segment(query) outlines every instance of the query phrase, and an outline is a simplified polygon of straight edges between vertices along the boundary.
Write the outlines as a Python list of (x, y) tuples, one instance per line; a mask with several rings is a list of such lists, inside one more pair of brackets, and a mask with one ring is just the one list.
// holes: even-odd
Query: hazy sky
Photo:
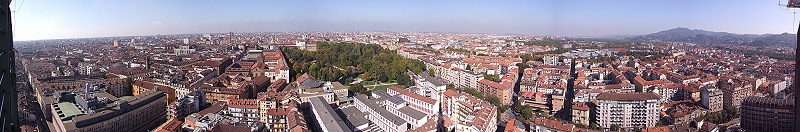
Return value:
[(729, 32), (754, 34), (796, 32), (793, 15), (777, 4), (785, 4), (786, 0), (679, 0), (661, 1), (639, 0), (589, 1), (529, 1), (338, 1), (315, 1), (293, 0), (288, 1), (186, 0), (12, 0), (12, 10), (18, 10), (13, 19), (15, 40), (27, 40), (116, 36), (197, 33), (247, 32), (320, 31), (392, 31), (403, 32), (414, 31), (437, 32), (502, 33), (538, 35), (589, 36), (600, 36), (626, 34), (646, 34), (677, 27)]

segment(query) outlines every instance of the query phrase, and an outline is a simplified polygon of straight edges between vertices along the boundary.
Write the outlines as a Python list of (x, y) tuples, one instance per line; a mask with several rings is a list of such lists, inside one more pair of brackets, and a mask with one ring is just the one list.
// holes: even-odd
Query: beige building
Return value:
[(704, 107), (710, 110), (710, 112), (715, 112), (723, 110), (723, 93), (721, 90), (714, 88), (703, 88), (701, 93), (702, 99), (701, 97), (701, 102)]
[(573, 104), (572, 109), (572, 122), (580, 124), (585, 126), (589, 126), (590, 122), (594, 122), (592, 120), (593, 117), (591, 113), (592, 113), (592, 110), (588, 103), (582, 102), (577, 102)]

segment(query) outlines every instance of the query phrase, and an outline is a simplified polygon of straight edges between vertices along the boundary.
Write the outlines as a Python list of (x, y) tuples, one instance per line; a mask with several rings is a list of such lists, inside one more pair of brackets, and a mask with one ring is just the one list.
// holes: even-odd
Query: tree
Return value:
[(368, 72), (364, 72), (366, 73), (361, 74), (361, 78), (364, 80), (366, 80), (370, 81), (371, 79), (370, 73)]
[(516, 108), (518, 115), (519, 113), (522, 117), (522, 118), (526, 120), (531, 118), (533, 114), (533, 108), (531, 106), (525, 105), (524, 106), (518, 107)]
[(397, 83), (401, 85), (406, 85), (407, 87), (408, 83), (409, 81), (410, 83), (410, 77), (407, 75), (403, 74), (403, 75), (398, 76), (396, 82), (397, 80)]
[(484, 79), (495, 82), (499, 82), (501, 81), (499, 75), (499, 74), (490, 75), (485, 73), (483, 75)]
[(405, 85), (407, 88), (415, 85), (415, 81), (408, 81)]
[(486, 101), (496, 106), (500, 106), (501, 104), (501, 103), (500, 99), (492, 95), (487, 95), (487, 97)]
[(610, 128), (611, 130), (612, 131), (619, 131), (620, 130), (620, 126), (619, 126), (615, 124), (613, 126), (612, 124)]
[(434, 77), (435, 77), (434, 70), (429, 70), (428, 73), (429, 76)]
[(363, 85), (359, 83), (360, 84), (356, 84), (349, 87), (348, 90), (349, 90), (354, 93), (367, 94), (370, 92), (364, 87), (363, 86)]
[(455, 85), (453, 84), (447, 84), (446, 87), (446, 89), (455, 89)]
[(476, 97), (479, 98), (483, 98), (483, 95), (478, 91), (474, 89), (468, 87), (464, 89), (464, 92), (471, 94), (471, 95)]
[(508, 105), (504, 105), (499, 107), (500, 112), (498, 113), (502, 113), (508, 110), (509, 108), (510, 110), (510, 106)]

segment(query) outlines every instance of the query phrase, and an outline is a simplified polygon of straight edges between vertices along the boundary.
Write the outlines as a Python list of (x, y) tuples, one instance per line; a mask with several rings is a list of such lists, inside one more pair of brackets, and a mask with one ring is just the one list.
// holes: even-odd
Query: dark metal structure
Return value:
[[(798, 89), (800, 89), (800, 85), (797, 84), (797, 82), (800, 82), (800, 74), (797, 73), (797, 71), (800, 71), (800, 60), (800, 56), (797, 55), (797, 52), (800, 52), (800, 49), (797, 48), (800, 47), (800, 41), (796, 41), (795, 56), (795, 67), (794, 71), (795, 71), (794, 79), (793, 84), (794, 82), (794, 91), (795, 104), (800, 104), (800, 97), (797, 97)], [(787, 5), (787, 8), (800, 8), (800, 0), (789, 0)], [(797, 111), (800, 110), (800, 105), (795, 105), (794, 107), (795, 114), (800, 113), (800, 112)], [(800, 122), (800, 116), (795, 116), (795, 125), (797, 125), (796, 123)], [(800, 38), (800, 28), (798, 28), (798, 32), (796, 34), (797, 38)], [(796, 130), (793, 131), (800, 132), (800, 129)]]
[(2, 125), (0, 131), (6, 132), (19, 131), (19, 126), (17, 114), (18, 110), (17, 97), (15, 68), (15, 53), (13, 47), (13, 41), (10, 4), (11, 0), (0, 0), (0, 101), (3, 101), (0, 105), (0, 121)]

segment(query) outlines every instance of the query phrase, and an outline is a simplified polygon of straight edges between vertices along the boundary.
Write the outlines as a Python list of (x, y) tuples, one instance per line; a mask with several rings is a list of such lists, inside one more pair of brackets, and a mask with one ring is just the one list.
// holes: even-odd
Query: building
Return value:
[(511, 119), (506, 125), (504, 132), (525, 132), (527, 128), (527, 126), (523, 123), (519, 121), (514, 120), (516, 119)]
[(175, 94), (175, 89), (174, 89), (168, 86), (153, 83), (145, 81), (139, 80), (137, 80), (132, 83), (132, 94), (133, 96), (137, 96), (143, 93), (149, 92), (154, 90), (161, 91), (166, 94), (166, 101), (167, 105), (168, 105), (174, 102), (177, 98)]
[(530, 122), (531, 122), (530, 127), (531, 131), (538, 132), (573, 132), (575, 128), (576, 127), (572, 124), (568, 122), (562, 122), (560, 121), (547, 119), (543, 117), (538, 117), (534, 115), (534, 116), (531, 117)]
[(226, 109), (227, 105), (223, 102), (218, 102), (203, 110), (199, 112), (191, 114), (185, 118), (184, 117), (185, 122), (182, 126), (182, 131), (197, 131), (201, 132), (218, 131), (224, 131), (247, 132), (255, 132), (262, 131), (265, 127), (264, 123), (260, 122), (250, 122), (244, 121), (239, 118), (231, 116), (231, 112)]
[(181, 129), (180, 129), (183, 122), (174, 118), (170, 118), (169, 120), (154, 130), (152, 131), (155, 132), (181, 132)]
[(51, 131), (61, 132), (74, 131), (116, 131), (120, 130), (141, 131), (152, 130), (166, 121), (166, 103), (165, 94), (160, 91), (151, 91), (140, 94), (136, 96), (129, 96), (117, 98), (107, 93), (101, 91), (97, 91), (89, 87), (84, 91), (66, 91), (58, 92), (54, 96), (48, 97), (47, 101), (54, 101), (45, 103), (51, 104), (50, 113), (53, 117)]
[(302, 112), (299, 112), (297, 108), (293, 105), (289, 105), (283, 108), (277, 108), (269, 109), (264, 113), (267, 117), (265, 122), (270, 131), (275, 132), (288, 132), (299, 128), (302, 130), (308, 130), (307, 126), (303, 117)]
[(448, 90), (444, 92), (444, 99), (442, 105), (442, 116), (445, 123), (444, 127), (448, 130), (455, 128), (456, 131), (466, 131), (489, 132), (494, 132), (497, 128), (497, 107), (487, 102), (465, 93), (458, 92), (454, 90)]
[(203, 93), (201, 92), (196, 92), (200, 94), (198, 95), (191, 95), (182, 97), (175, 102), (174, 102), (167, 106), (167, 114), (168, 118), (182, 118), (192, 113), (199, 111), (201, 106), (205, 105), (205, 99), (202, 99), (206, 96), (201, 94)]
[(367, 119), (384, 131), (391, 132), (397, 132), (406, 131), (411, 128), (409, 128), (409, 124), (407, 121), (400, 117), (387, 110), (387, 108), (381, 107), (381, 105), (373, 100), (369, 99), (370, 98), (363, 94), (355, 96), (354, 105), (355, 108), (364, 113), (367, 113)]
[(324, 98), (320, 97), (311, 98), (309, 102), (310, 102), (312, 112), (314, 117), (315, 123), (318, 127), (314, 127), (313, 130), (325, 132), (353, 132), (346, 124), (344, 120), (338, 115)]
[(533, 111), (550, 113), (550, 104), (548, 104), (548, 100), (546, 96), (541, 92), (521, 92), (520, 95), (522, 103), (520, 104), (530, 106), (533, 108)]
[(797, 129), (795, 119), (795, 103), (794, 99), (785, 99), (771, 98), (750, 96), (743, 99), (739, 110), (741, 122), (741, 128), (746, 131), (796, 131)]
[(344, 91), (348, 90), (335, 87), (329, 82), (318, 81), (306, 73), (297, 78), (297, 81), (295, 81), (294, 86), (298, 86), (296, 88), (298, 95), (300, 99), (300, 103), (305, 103), (310, 101), (310, 99), (318, 97), (323, 97), (327, 103), (336, 104), (336, 94), (335, 89), (339, 93), (343, 93), (340, 91)]
[(387, 90), (387, 94), (394, 96), (398, 96), (408, 103), (409, 107), (413, 108), (417, 110), (421, 111), (427, 115), (435, 115), (439, 110), (439, 102), (433, 99), (425, 97), (421, 95), (393, 86), (389, 86)]
[(659, 119), (659, 103), (658, 105), (659, 96), (653, 93), (602, 93), (597, 96), (597, 121), (599, 126), (606, 128), (610, 128), (613, 126), (617, 126), (621, 128), (628, 128), (637, 127), (642, 128), (655, 126)]
[(509, 83), (499, 83), (484, 79), (479, 80), (479, 85), (476, 90), (481, 91), (482, 94), (488, 96), (494, 96), (500, 99), (501, 100), (501, 104), (509, 104), (511, 100), (513, 88), (513, 84)]
[(572, 109), (572, 122), (580, 124), (584, 126), (589, 126), (591, 122), (592, 123), (596, 121), (594, 121), (595, 117), (594, 112), (592, 107), (590, 107), (590, 101), (589, 103), (583, 102), (577, 102), (573, 104)]
[(701, 103), (705, 108), (710, 110), (710, 112), (715, 112), (723, 110), (723, 93), (721, 90), (714, 88), (703, 88), (701, 94)]
[(259, 122), (259, 105), (258, 100), (250, 99), (231, 99), (228, 103), (228, 104), (227, 110), (231, 116), (238, 120), (242, 122)]
[(367, 119), (368, 113), (361, 112), (361, 111), (354, 107), (347, 107), (343, 109), (342, 108), (342, 113), (344, 113), (347, 119), (347, 124), (352, 130), (357, 131), (367, 131), (374, 130), (374, 128), (370, 126), (371, 122)]
[(189, 55), (195, 52), (195, 48), (191, 46), (187, 45), (183, 45), (178, 47), (174, 49), (173, 50), (175, 55), (180, 56)]
[(557, 65), (559, 62), (559, 55), (557, 54), (546, 54), (542, 56), (543, 61), (545, 65)]
[(720, 79), (719, 83), (718, 81), (717, 87), (723, 92), (723, 105), (724, 107), (735, 106), (739, 106), (740, 103), (743, 98), (749, 96), (752, 91), (752, 86), (749, 81), (744, 81), (736, 79)]

